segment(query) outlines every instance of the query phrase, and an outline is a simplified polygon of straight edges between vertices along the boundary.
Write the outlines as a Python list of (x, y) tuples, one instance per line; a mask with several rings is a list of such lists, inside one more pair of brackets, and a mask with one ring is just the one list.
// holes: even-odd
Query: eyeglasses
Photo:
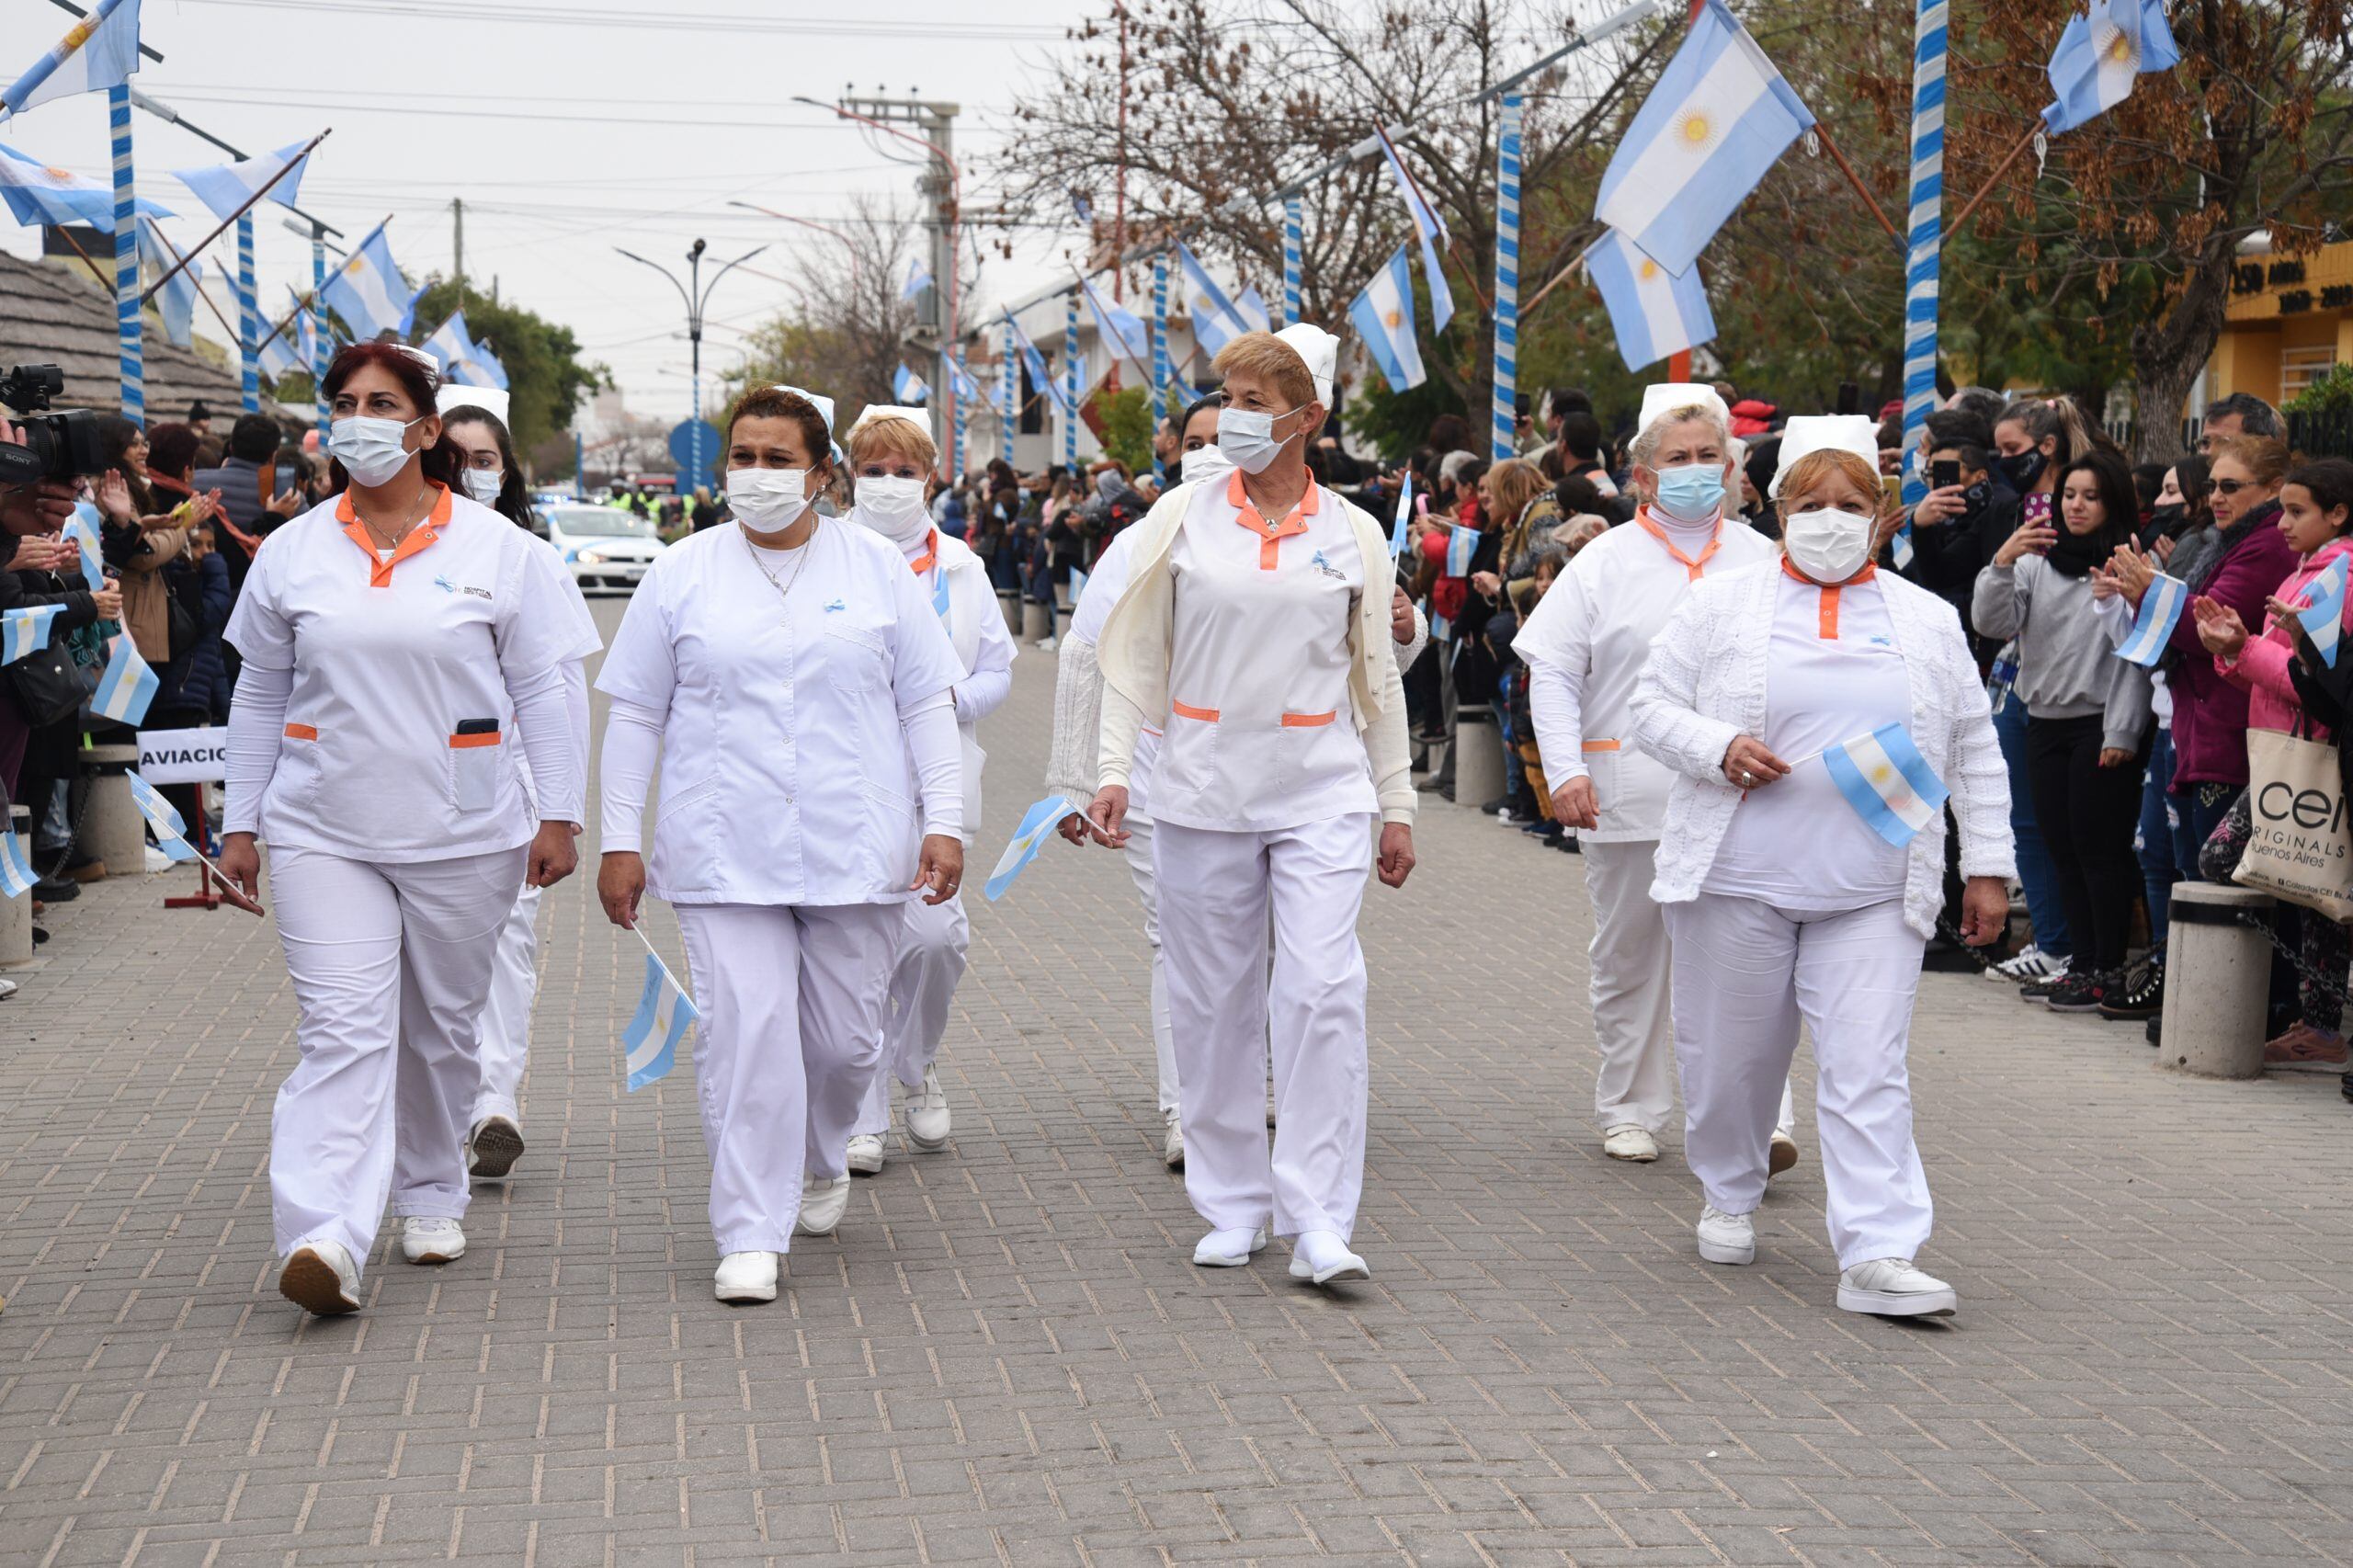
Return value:
[(2222, 494), (2225, 496), (2234, 496), (2244, 489), (2254, 488), (2252, 482), (2217, 479), (2210, 481), (2208, 487), (2210, 493)]

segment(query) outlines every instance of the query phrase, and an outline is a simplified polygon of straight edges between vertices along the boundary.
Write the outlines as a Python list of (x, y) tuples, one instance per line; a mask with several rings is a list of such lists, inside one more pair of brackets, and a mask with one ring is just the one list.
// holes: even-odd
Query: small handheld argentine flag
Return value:
[(1020, 824), (984, 885), (985, 896), (992, 902), (998, 900), (1040, 850), (1044, 841), (1064, 817), (1076, 813), (1076, 809), (1061, 794), (1047, 797), (1031, 806), (1024, 814)]
[(150, 666), (141, 658), (128, 632), (119, 634), (111, 641), (108, 661), (90, 702), (91, 710), (103, 718), (135, 726), (142, 722), (161, 683)]
[(186, 840), (186, 823), (176, 808), (134, 770), (126, 776), (136, 806), (153, 832), (158, 846), (167, 858), (177, 863), (184, 863), (196, 858), (197, 852)]
[(63, 536), (74, 541), (80, 549), (82, 571), (85, 587), (94, 593), (106, 587), (98, 529), (99, 516), (94, 506), (85, 502), (79, 504), (62, 529)]
[(1072, 605), (1075, 606), (1082, 600), (1088, 582), (1088, 574), (1074, 566), (1070, 569), (1069, 580)]
[(1445, 572), (1448, 577), (1465, 577), (1469, 575), (1483, 536), (1480, 531), (1458, 524), (1449, 536)]
[(21, 847), (15, 833), (0, 828), (0, 898), (13, 899), (29, 892), (36, 886), (37, 878)]
[(2297, 612), (2300, 623), (2328, 667), (2333, 668), (2336, 660), (2347, 592), (2348, 569), (2347, 557), (2340, 553), (2302, 593), (2306, 605)]
[(627, 1089), (631, 1092), (665, 1077), (674, 1068), (676, 1050), (701, 1015), (691, 999), (672, 975), (641, 928), (632, 927), (646, 946), (645, 975), (639, 1006), (621, 1037), (627, 1072)]
[(2189, 596), (2186, 583), (2163, 574), (2155, 575), (2143, 596), (2131, 633), (2115, 651), (2115, 655), (2141, 665), (2154, 667), (2166, 648)]
[(43, 649), (48, 645), (52, 622), (64, 608), (54, 604), (12, 608), (0, 615), (0, 665), (9, 664)]
[(1949, 792), (1927, 763), (1902, 723), (1888, 723), (1870, 733), (1826, 747), (1821, 756), (1842, 794), (1879, 837), (1900, 848), (1938, 820)]
[(1409, 467), (1404, 471), (1390, 540), (1390, 550), (1392, 561), (1402, 556), (1407, 547), (1407, 536), (1413, 512), (1413, 470)]

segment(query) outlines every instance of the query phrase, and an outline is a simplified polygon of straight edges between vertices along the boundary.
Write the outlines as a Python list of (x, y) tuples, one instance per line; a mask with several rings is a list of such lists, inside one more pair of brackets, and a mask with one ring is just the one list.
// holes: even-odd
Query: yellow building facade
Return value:
[(2311, 382), (2340, 363), (2353, 362), (2353, 242), (2339, 242), (2302, 257), (2280, 257), (2244, 248), (2235, 267), (2226, 324), (2208, 367), (2209, 400), (2245, 392), (2277, 405), (2292, 399)]

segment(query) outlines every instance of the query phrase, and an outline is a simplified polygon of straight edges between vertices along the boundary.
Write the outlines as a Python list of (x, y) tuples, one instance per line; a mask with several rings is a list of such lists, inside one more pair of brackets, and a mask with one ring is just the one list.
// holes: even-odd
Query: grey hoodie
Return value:
[(2114, 644), (2095, 609), (2090, 578), (2062, 574), (2039, 555), (2027, 555), (2012, 566), (1987, 565), (1980, 572), (1973, 587), (1971, 619), (1981, 635), (1997, 639), (2017, 638), (2019, 672), (2014, 687), (2031, 717), (2056, 720), (2103, 715), (2103, 746), (2136, 752), (2153, 719), (2149, 671), (2114, 654)]

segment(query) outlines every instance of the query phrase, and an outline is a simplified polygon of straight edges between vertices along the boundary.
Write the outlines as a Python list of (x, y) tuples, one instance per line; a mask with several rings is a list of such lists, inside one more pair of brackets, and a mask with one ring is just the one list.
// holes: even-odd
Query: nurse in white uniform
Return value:
[(1872, 566), (1881, 500), (1873, 422), (1850, 415), (1790, 421), (1772, 492), (1781, 504), (1786, 555), (1701, 584), (1664, 625), (1632, 703), (1636, 738), (1676, 770), (1652, 895), (1664, 906), (1675, 946), (1675, 1030), (1685, 1096), (1687, 1155), (1706, 1193), (1697, 1246), (1708, 1262), (1745, 1266), (1756, 1256), (1753, 1214), (1766, 1185), (1768, 1135), (1802, 1017), (1815, 1049), (1819, 1133), (1841, 1309), (1881, 1315), (1944, 1315), (1956, 1310), (1953, 1288), (1915, 1267), (1931, 1228), (1930, 1197), (1915, 1141), (1905, 1054), (1923, 954), (1942, 902), (1945, 848), (1942, 812), (1901, 848), (1874, 830), (1835, 782), (1822, 749), (1899, 723), (1947, 789), (1961, 836), (1964, 941), (1982, 945), (2004, 928), (2013, 862), (2006, 777), (1985, 696), (1954, 609), (1938, 596)]
[[(984, 565), (961, 540), (941, 534), (929, 521), (923, 491), (938, 457), (922, 410), (876, 405), (862, 412), (847, 438), (856, 495), (848, 520), (881, 535), (900, 550), (949, 637), (961, 672), (951, 693), (962, 761), (962, 840), (969, 850), (980, 822), (983, 752), (975, 737), (978, 722), (998, 709), (1009, 692), (1015, 647)], [(891, 987), (881, 1071), (874, 1075), (847, 1153), (849, 1171), (872, 1175), (883, 1167), (892, 1078), (908, 1090), (904, 1117), (909, 1142), (921, 1151), (944, 1148), (951, 1129), (950, 1110), (935, 1066), (956, 987), (964, 972), (971, 929), (960, 893), (938, 904), (907, 902), (899, 955)]]
[[(438, 373), (415, 350), (368, 343), (341, 350), (323, 383), (334, 417), (329, 446), (349, 487), (273, 533), (257, 554), (224, 635), (244, 658), (229, 727), (222, 869), (250, 895), (259, 878), (258, 840), (268, 842), (275, 910), (298, 1006), (299, 1062), (278, 1093), (272, 1123), (271, 1192), (282, 1294), (316, 1314), (356, 1311), (359, 1274), (389, 1199), (410, 1263), (448, 1263), (463, 1254), (468, 1183), (463, 1142), (479, 1076), (476, 1031), (491, 984), (495, 939), (524, 883), (544, 888), (573, 870), (585, 786), (585, 714), (567, 703), (565, 670), (599, 646), (585, 604), (550, 546), (454, 490), (464, 460), (434, 412)], [(526, 795), (515, 753), (527, 747), (538, 791)]]
[[(832, 1233), (848, 1203), (847, 1148), (882, 1053), (889, 991), (910, 896), (945, 904), (962, 879), (961, 764), (951, 690), (964, 672), (927, 592), (898, 547), (872, 529), (816, 514), (810, 502), (834, 478), (829, 405), (790, 388), (760, 388), (737, 400), (726, 433), (731, 524), (690, 535), (659, 556), (631, 602), (597, 684), (612, 699), (601, 752), (603, 857), (597, 888), (608, 919), (632, 926), (645, 890), (676, 906), (700, 1018), (695, 1070), (712, 1174), (709, 1213), (722, 1259), (713, 1285), (720, 1301), (771, 1301), (792, 1233)], [(657, 756), (663, 778), (650, 872), (640, 854), (646, 797)]]
[[(1609, 1158), (1651, 1162), (1676, 1099), (1670, 1028), (1671, 949), (1660, 912), (1649, 894), (1672, 776), (1633, 744), (1628, 708), (1653, 637), (1668, 614), (1699, 582), (1771, 557), (1772, 543), (1723, 509), (1724, 497), (1738, 482), (1726, 409), (1711, 387), (1666, 382), (1647, 388), (1631, 454), (1641, 506), (1631, 525), (1613, 528), (1581, 550), (1518, 635), (1513, 650), (1530, 668), (1530, 705), (1558, 821), (1577, 832), (1596, 926), (1589, 951), (1589, 990), (1600, 1064), (1595, 1093), (1596, 1118)], [(1773, 1141), (1773, 1169), (1796, 1163), (1787, 1095)]]
[[(1165, 732), (1150, 783), (1162, 933), (1180, 1084), (1188, 1195), (1211, 1228), (1193, 1254), (1201, 1266), (1245, 1265), (1272, 1233), (1293, 1238), (1292, 1276), (1320, 1283), (1370, 1277), (1350, 1242), (1361, 1186), (1369, 1094), (1365, 966), (1355, 929), (1379, 827), (1381, 880), (1400, 887), (1411, 870), (1414, 807), (1402, 686), (1390, 648), (1392, 595), (1386, 530), (1311, 479), (1304, 453), (1325, 417), (1336, 339), (1303, 325), (1236, 336), (1216, 357), (1225, 399), (1218, 439), (1238, 472), (1170, 491), (1136, 527), (1129, 585), (1106, 620), (1097, 648), (1106, 682), (1098, 791), (1087, 813), (1097, 833), (1122, 845), (1137, 742), (1147, 722)], [(1270, 1042), (1279, 1118), (1271, 1157), (1263, 1111)], [(1271, 911), (1276, 941), (1271, 983), (1259, 937)]]

